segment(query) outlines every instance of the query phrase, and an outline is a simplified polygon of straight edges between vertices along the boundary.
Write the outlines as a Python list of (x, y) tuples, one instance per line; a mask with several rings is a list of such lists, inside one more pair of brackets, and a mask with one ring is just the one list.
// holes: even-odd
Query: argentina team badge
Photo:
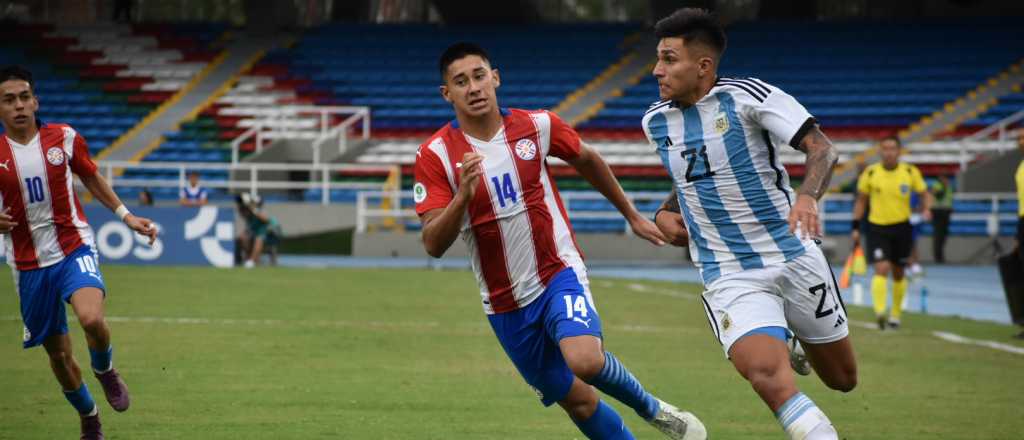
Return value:
[(714, 123), (714, 127), (716, 132), (720, 134), (724, 134), (729, 128), (729, 122), (727, 117), (724, 113), (720, 112), (715, 116)]
[(521, 139), (516, 143), (515, 147), (515, 151), (518, 157), (525, 161), (533, 160), (536, 156), (537, 150), (537, 146), (532, 140), (528, 139)]

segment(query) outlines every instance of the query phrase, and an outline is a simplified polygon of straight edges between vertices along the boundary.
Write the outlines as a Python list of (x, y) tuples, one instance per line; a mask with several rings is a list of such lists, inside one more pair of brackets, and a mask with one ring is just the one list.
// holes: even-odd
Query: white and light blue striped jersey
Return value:
[(814, 243), (808, 238), (801, 239), (788, 231), (788, 217), (795, 195), (789, 183), (789, 176), (778, 159), (777, 147), (784, 144), (797, 145), (815, 122), (807, 110), (792, 97), (781, 90), (756, 79), (719, 78), (709, 93), (694, 105), (683, 108), (668, 100), (655, 103), (644, 115), (642, 123), (646, 136), (661, 157), (664, 166), (672, 178), (690, 238), (690, 253), (706, 285), (727, 274), (789, 261), (801, 255)]

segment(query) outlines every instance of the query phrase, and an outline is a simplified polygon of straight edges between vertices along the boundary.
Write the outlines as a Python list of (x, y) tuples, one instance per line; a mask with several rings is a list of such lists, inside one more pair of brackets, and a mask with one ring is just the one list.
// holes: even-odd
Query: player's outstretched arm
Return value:
[(866, 211), (868, 202), (868, 194), (858, 191), (855, 200), (853, 210), (853, 226), (851, 229), (851, 236), (854, 242), (859, 242), (860, 236), (859, 222), (863, 217)]
[(482, 162), (484, 157), (475, 153), (466, 153), (463, 157), (460, 169), (460, 183), (457, 193), (445, 208), (434, 209), (426, 212), (421, 216), (422, 228), (422, 239), (426, 252), (433, 257), (440, 258), (454, 242), (458, 235), (464, 216), (471, 201), (474, 196), (483, 172)]
[(149, 237), (149, 245), (155, 241), (158, 232), (150, 219), (135, 216), (129, 212), (107, 181), (98, 173), (93, 174), (84, 174), (79, 176), (83, 184), (96, 199), (109, 209), (119, 215), (126, 224), (135, 231), (145, 236)]
[(665, 244), (665, 238), (654, 223), (640, 215), (633, 205), (626, 197), (619, 183), (608, 165), (598, 153), (581, 141), (579, 155), (568, 161), (589, 183), (610, 201), (629, 223), (634, 233), (660, 247)]
[(688, 243), (688, 232), (684, 224), (676, 191), (672, 191), (656, 212), (654, 220), (658, 228), (666, 238), (669, 243), (674, 246), (685, 247)]
[(806, 153), (806, 175), (804, 181), (799, 190), (797, 200), (790, 213), (789, 220), (789, 232), (795, 232), (800, 224), (800, 233), (808, 237), (816, 238), (821, 236), (821, 230), (817, 202), (823, 196), (829, 185), (838, 157), (837, 150), (830, 140), (820, 130), (816, 124), (811, 128), (800, 142), (798, 149)]

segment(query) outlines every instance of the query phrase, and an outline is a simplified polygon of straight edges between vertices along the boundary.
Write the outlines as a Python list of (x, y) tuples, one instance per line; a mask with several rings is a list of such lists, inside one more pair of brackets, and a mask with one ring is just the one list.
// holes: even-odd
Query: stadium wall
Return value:
[[(635, 237), (618, 234), (578, 234), (576, 238), (588, 261), (606, 261), (666, 264), (683, 263), (689, 264), (688, 250), (681, 248), (668, 246), (657, 248)], [(418, 232), (370, 232), (354, 234), (353, 240), (352, 255), (362, 257), (413, 257), (430, 258), (423, 249)], [(951, 264), (992, 264), (996, 250), (990, 237), (948, 237), (945, 250), (947, 262)], [(830, 236), (822, 245), (831, 264), (838, 266), (844, 261), (852, 244), (848, 236)], [(925, 236), (918, 239), (917, 245), (921, 263), (933, 263), (931, 237)], [(468, 254), (461, 242), (455, 242), (444, 258), (467, 258)], [(1014, 247), (1013, 237), (1001, 237), (996, 240), (1002, 253)]]

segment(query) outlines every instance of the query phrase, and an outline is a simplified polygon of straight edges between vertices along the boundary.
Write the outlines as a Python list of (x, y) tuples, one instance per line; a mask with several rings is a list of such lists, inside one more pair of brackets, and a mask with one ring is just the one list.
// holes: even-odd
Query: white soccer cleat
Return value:
[(707, 436), (707, 431), (703, 424), (694, 414), (680, 409), (657, 398), (659, 405), (659, 412), (647, 422), (672, 440), (706, 440)]
[(788, 344), (790, 353), (790, 361), (792, 369), (799, 375), (806, 376), (811, 373), (812, 369), (809, 361), (804, 350), (795, 337), (790, 339)]

